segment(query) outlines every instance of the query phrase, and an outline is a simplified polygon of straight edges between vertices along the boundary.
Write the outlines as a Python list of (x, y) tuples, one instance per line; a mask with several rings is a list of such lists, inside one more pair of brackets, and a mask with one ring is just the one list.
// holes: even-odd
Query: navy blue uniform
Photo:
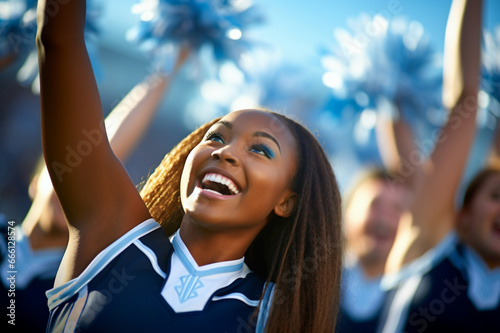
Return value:
[(116, 241), (98, 255), (78, 278), (47, 292), (50, 315), (48, 332), (250, 332), (255, 331), (256, 319), (251, 316), (259, 302), (265, 281), (250, 271), (242, 259), (212, 264), (198, 267), (177, 233), (171, 242), (162, 229), (154, 220), (147, 220)]
[(435, 249), (425, 255), (423, 259), (418, 259), (403, 271), (395, 286), (388, 291), (387, 301), (383, 317), (384, 325), (380, 326), (379, 332), (404, 332), (408, 333), (453, 332), (463, 332), (486, 333), (500, 332), (500, 269), (490, 270), (476, 252), (472, 249), (458, 241), (455, 235), (450, 235)]
[[(56, 274), (64, 252), (64, 248), (53, 248), (33, 251), (28, 238), (23, 233), (21, 227), (9, 228), (6, 220), (2, 225), (2, 236), (0, 240), (0, 270), (1, 281), (0, 285), (2, 316), (2, 327), (7, 328), (2, 332), (44, 332), (46, 328), (49, 314), (45, 292), (53, 287)], [(13, 249), (13, 267), (9, 262), (9, 248)], [(12, 312), (12, 316), (6, 316)]]

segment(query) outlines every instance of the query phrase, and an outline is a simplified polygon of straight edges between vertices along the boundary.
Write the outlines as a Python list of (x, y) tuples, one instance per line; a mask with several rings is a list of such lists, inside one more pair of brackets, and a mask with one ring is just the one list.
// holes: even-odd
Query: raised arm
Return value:
[(435, 147), (424, 169), (425, 174), (415, 196), (409, 215), (404, 218), (397, 235), (396, 241), (388, 261), (388, 271), (397, 270), (404, 264), (418, 257), (437, 244), (454, 226), (454, 198), (464, 172), (471, 147), (475, 136), (477, 103), (477, 93), (479, 77), (481, 20), (482, 1), (453, 0), (446, 29), (443, 77), (443, 102), (450, 111), (448, 120), (439, 134), (434, 137)]
[(149, 213), (125, 169), (113, 152), (107, 139), (99, 94), (84, 41), (85, 1), (74, 0), (59, 4), (56, 11), (52, 2), (41, 0), (38, 5), (38, 21), (37, 44), (39, 56), (41, 90), (42, 142), (46, 164), (56, 192), (70, 227), (70, 238), (68, 247), (56, 283), (62, 283), (78, 275), (101, 250), (136, 225), (149, 217)]
[(405, 186), (412, 192), (416, 192), (416, 187), (420, 184), (423, 173), (423, 163), (421, 153), (417, 148), (414, 142), (414, 137), (413, 132), (409, 124), (400, 117), (397, 119), (392, 119), (387, 115), (380, 113), (377, 119), (376, 130), (376, 136), (380, 154), (385, 168), (394, 171), (398, 184)]
[[(133, 151), (154, 118), (157, 112), (158, 108), (170, 79), (169, 75), (157, 73), (157, 74), (148, 75), (145, 79), (136, 85), (109, 114), (105, 120), (106, 128), (111, 147), (116, 156), (124, 163)], [(60, 209), (57, 207), (46, 207), (52, 204), (50, 200), (54, 190), (45, 166), (37, 175), (36, 190), (32, 205), (22, 224), (23, 230), (26, 235), (30, 235), (38, 223), (43, 230), (51, 230), (66, 227), (64, 220), (64, 225), (56, 225), (62, 222), (56, 218), (39, 220), (42, 213), (48, 209)]]

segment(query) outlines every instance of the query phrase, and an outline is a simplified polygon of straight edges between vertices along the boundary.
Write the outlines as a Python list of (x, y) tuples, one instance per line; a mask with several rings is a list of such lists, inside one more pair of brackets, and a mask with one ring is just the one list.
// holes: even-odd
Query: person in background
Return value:
[[(473, 136), (471, 130), (475, 125), (475, 108), (466, 121), (464, 127), (465, 134), (456, 144), (463, 148), (462, 153), (454, 154), (455, 145), (444, 144), (445, 148), (438, 148), (443, 137), (451, 137), (457, 133), (443, 134), (438, 138), (432, 138), (437, 150), (450, 156), (440, 167), (450, 166), (454, 162), (454, 169), (437, 181), (432, 177), (438, 168), (432, 154), (427, 160), (423, 159), (424, 153), (416, 146), (410, 125), (401, 117), (394, 120), (388, 119), (385, 114), (379, 114), (376, 133), (381, 156), (386, 168), (395, 172), (373, 172), (348, 197), (345, 219), (346, 227), (347, 253), (351, 253), (354, 260), (346, 260), (355, 263), (347, 266), (344, 272), (344, 285), (339, 331), (373, 332), (385, 323), (388, 300), (385, 283), (389, 278), (385, 275), (388, 266), (392, 265), (392, 257), (405, 252), (399, 248), (394, 250), (394, 244), (405, 245), (410, 244), (413, 240), (415, 228), (407, 225), (407, 217), (413, 214), (414, 206), (421, 200), (431, 200), (428, 208), (418, 206), (430, 214), (432, 209), (439, 210), (438, 203), (444, 206), (445, 196), (455, 194), (456, 178), (461, 176), (461, 169), (467, 158), (467, 143), (470, 147)], [(474, 52), (464, 58), (466, 51), (459, 43), (465, 42), (457, 37), (462, 35), (463, 24), (474, 24), (462, 19), (463, 12), (457, 9), (459, 5), (455, 3), (449, 14), (446, 41), (446, 59), (444, 69), (445, 82), (443, 92), (446, 105), (450, 111), (448, 122), (443, 131), (450, 131), (450, 126), (457, 127), (457, 117), (464, 111), (459, 106), (477, 84), (477, 77), (472, 76), (474, 68), (478, 69), (479, 61), (475, 64)], [(466, 74), (450, 80), (451, 66), (464, 65), (469, 66)], [(462, 100), (449, 101), (449, 95), (458, 94), (460, 89), (467, 89)], [(440, 186), (438, 190), (425, 188), (428, 182)], [(414, 161), (417, 151), (420, 157), (417, 163), (408, 165), (408, 161)]]
[(408, 213), (402, 218), (395, 242), (388, 259), (385, 276), (382, 283), (388, 292), (378, 332), (494, 332), (498, 330), (497, 319), (500, 314), (500, 244), (498, 221), (500, 214), (498, 167), (493, 163), (472, 180), (467, 188), (461, 205), (455, 208), (455, 200), (476, 131), (477, 96), (479, 75), (482, 1), (454, 0), (452, 5), (446, 31), (443, 101), (450, 111), (449, 118), (438, 137), (420, 185), (417, 189)]
[(394, 121), (381, 114), (378, 117), (376, 132), (378, 145), (385, 168), (368, 168), (360, 174), (352, 187), (345, 196), (344, 205), (344, 217), (346, 248), (346, 258), (343, 273), (343, 290), (338, 328), (338, 332), (372, 332), (377, 325), (386, 293), (381, 287), (381, 280), (385, 271), (386, 263), (394, 242), (401, 217), (409, 207), (414, 192), (421, 180), (423, 169), (421, 164), (413, 165), (411, 169), (404, 164), (415, 150), (412, 139), (412, 130), (402, 118)]
[(380, 285), (387, 258), (392, 247), (401, 215), (404, 210), (409, 194), (409, 189), (404, 185), (396, 181), (397, 176), (389, 171), (378, 169), (370, 169), (361, 175), (352, 189), (348, 193), (344, 202), (345, 212), (344, 217), (346, 248), (346, 258), (343, 273), (343, 285), (340, 314), (337, 332), (372, 332), (377, 323), (378, 318), (384, 299), (384, 293)]

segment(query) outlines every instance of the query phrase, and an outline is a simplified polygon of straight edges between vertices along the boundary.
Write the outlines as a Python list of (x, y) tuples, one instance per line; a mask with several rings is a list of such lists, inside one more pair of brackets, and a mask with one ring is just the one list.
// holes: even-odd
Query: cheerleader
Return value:
[[(51, 2), (40, 1), (38, 9), (39, 24), (38, 41), (41, 84), (43, 148), (46, 163), (69, 226), (69, 240), (53, 289), (47, 292), (50, 313), (48, 332), (151, 331), (191, 332), (208, 331), (326, 332), (334, 330), (338, 305), (342, 249), (341, 245), (340, 194), (329, 161), (313, 135), (297, 122), (279, 114), (262, 110), (239, 110), (205, 124), (188, 136), (167, 155), (139, 193), (110, 147), (104, 130), (101, 104), (83, 39), (85, 1), (71, 1), (60, 5), (55, 15), (47, 15)], [(80, 152), (75, 158), (69, 151)]]
[(497, 194), (500, 188), (498, 168), (493, 166), (480, 173), (470, 184), (465, 193), (462, 205), (457, 211), (454, 207), (455, 195), (464, 171), (476, 128), (477, 97), (480, 57), (480, 40), (482, 1), (453, 1), (446, 31), (443, 101), (450, 110), (449, 117), (439, 136), (435, 136), (435, 145), (428, 164), (424, 166), (425, 174), (420, 185), (416, 189), (409, 213), (404, 216), (387, 262), (386, 271), (382, 284), (388, 291), (378, 332), (495, 332), (499, 329), (496, 323), (500, 310), (500, 255), (498, 225), (500, 206)]
[[(386, 169), (369, 169), (360, 175), (354, 186), (347, 194), (344, 201), (344, 217), (346, 248), (346, 259), (344, 264), (342, 293), (338, 327), (338, 332), (373, 332), (378, 324), (385, 298), (385, 290), (380, 286), (389, 254), (393, 246), (401, 217), (408, 209), (412, 199), (412, 193), (422, 178), (423, 172), (421, 165), (414, 165), (411, 170), (401, 163), (402, 160), (406, 161), (410, 160), (409, 156), (415, 151), (412, 141), (412, 131), (406, 122), (402, 119), (395, 121), (390, 120), (382, 114), (378, 114), (376, 133)], [(386, 144), (389, 142), (394, 143), (394, 148)]]

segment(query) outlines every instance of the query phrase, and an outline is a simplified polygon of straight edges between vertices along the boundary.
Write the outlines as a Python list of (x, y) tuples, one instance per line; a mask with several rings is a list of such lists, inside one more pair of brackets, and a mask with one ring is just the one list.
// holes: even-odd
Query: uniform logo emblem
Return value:
[(189, 300), (198, 296), (196, 290), (204, 286), (199, 277), (191, 275), (187, 275), (180, 277), (180, 285), (175, 286), (175, 290), (179, 298), (179, 302), (183, 303)]

